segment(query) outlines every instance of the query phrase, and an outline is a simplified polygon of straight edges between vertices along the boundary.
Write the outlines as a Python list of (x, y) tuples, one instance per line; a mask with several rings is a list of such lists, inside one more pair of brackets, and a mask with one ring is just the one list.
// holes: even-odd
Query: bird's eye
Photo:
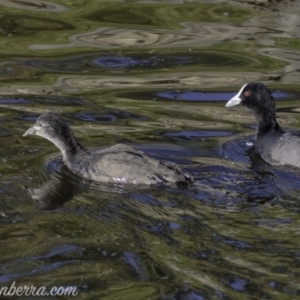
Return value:
[(251, 92), (250, 91), (246, 91), (242, 94), (246, 97), (250, 96)]

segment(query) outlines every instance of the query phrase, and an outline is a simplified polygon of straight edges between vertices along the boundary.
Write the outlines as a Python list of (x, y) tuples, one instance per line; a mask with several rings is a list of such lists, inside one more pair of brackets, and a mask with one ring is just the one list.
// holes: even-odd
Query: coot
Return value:
[(85, 148), (78, 142), (66, 121), (56, 114), (49, 112), (40, 116), (34, 125), (25, 132), (23, 136), (34, 135), (38, 135), (47, 139), (55, 145), (61, 151), (64, 162), (70, 170), (84, 178), (102, 182), (116, 182), (138, 184), (170, 184), (175, 183), (182, 186), (187, 186), (192, 183), (193, 177), (187, 172), (174, 163), (153, 158), (142, 151), (130, 146), (123, 144), (117, 144), (111, 147), (100, 150), (90, 150)]
[(240, 104), (240, 103), (252, 110), (257, 121), (257, 128), (255, 140), (255, 146), (258, 152), (265, 161), (273, 165), (290, 165), (300, 167), (300, 138), (292, 133), (285, 133), (279, 125), (276, 119), (276, 111), (275, 102), (271, 92), (265, 85), (259, 82), (251, 82), (244, 85), (237, 94), (226, 103), (226, 107), (231, 107)]

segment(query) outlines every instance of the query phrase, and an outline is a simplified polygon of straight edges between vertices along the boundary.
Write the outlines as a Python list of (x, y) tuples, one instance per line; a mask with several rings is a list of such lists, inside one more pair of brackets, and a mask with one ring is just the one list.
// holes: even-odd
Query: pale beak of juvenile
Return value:
[(34, 135), (36, 132), (37, 131), (35, 127), (33, 126), (29, 128), (23, 135), (23, 137), (25, 137), (30, 135)]
[(230, 107), (240, 104), (242, 100), (240, 97), (242, 92), (244, 88), (247, 84), (245, 84), (236, 95), (229, 100), (226, 104), (225, 107)]

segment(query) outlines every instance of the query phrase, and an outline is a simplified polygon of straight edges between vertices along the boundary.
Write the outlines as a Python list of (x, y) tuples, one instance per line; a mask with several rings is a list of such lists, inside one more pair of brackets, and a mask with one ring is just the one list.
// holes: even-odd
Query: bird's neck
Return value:
[(84, 153), (89, 151), (81, 145), (77, 140), (73, 134), (69, 135), (67, 140), (61, 139), (47, 138), (61, 151), (63, 158), (64, 162), (68, 165), (74, 160), (75, 156), (79, 154), (80, 153)]
[(69, 145), (65, 147), (62, 149), (60, 149), (63, 157), (63, 159), (67, 166), (74, 161), (76, 156), (81, 153), (87, 153), (88, 151), (87, 149), (83, 147), (80, 143), (76, 143), (78, 144), (71, 146)]
[(276, 115), (267, 110), (260, 109), (258, 112), (258, 110), (254, 112), (256, 120), (258, 125), (256, 135), (257, 136), (263, 135), (268, 132), (283, 132), (282, 128), (281, 128), (276, 119)]

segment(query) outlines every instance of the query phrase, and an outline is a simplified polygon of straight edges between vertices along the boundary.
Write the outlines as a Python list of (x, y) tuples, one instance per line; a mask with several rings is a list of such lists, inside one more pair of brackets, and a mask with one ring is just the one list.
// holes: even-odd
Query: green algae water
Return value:
[[(0, 272), (0, 287), (18, 286), (53, 287), (76, 287), (78, 294), (74, 299), (193, 299), (296, 299), (300, 297), (299, 274), (300, 236), (300, 170), (292, 167), (273, 167), (263, 161), (252, 147), (256, 125), (253, 114), (244, 107), (225, 109), (225, 104), (247, 81), (262, 81), (274, 92), (279, 122), (286, 131), (298, 131), (300, 118), (299, 34), (300, 6), (298, 1), (174, 1), (113, 1), (80, 0), (76, 1), (0, 0)], [(195, 181), (191, 188), (183, 190), (172, 187), (159, 187), (111, 185), (85, 181), (64, 167), (58, 148), (39, 137), (23, 138), (22, 134), (35, 122), (39, 115), (48, 111), (56, 112), (66, 119), (82, 144), (91, 148), (101, 148), (121, 142), (134, 146), (157, 158), (175, 162), (193, 174)], [(53, 299), (49, 296), (34, 299)]]

